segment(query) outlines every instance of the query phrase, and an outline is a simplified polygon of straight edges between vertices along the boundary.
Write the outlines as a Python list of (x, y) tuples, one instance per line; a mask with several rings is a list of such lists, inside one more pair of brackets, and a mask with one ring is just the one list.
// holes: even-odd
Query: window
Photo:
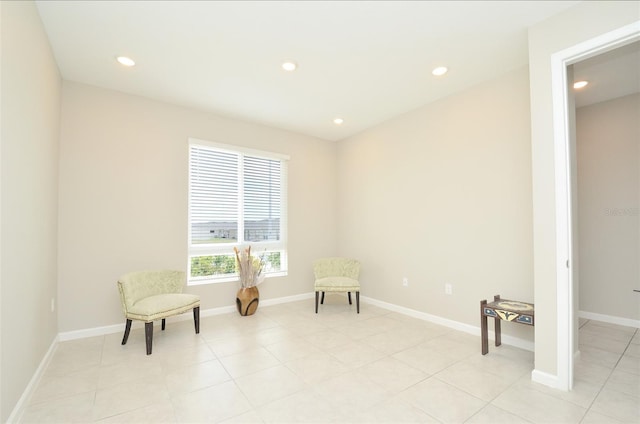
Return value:
[(231, 281), (236, 279), (234, 247), (242, 248), (250, 245), (253, 253), (264, 260), (266, 276), (287, 275), (286, 225), (287, 156), (189, 139), (189, 284)]

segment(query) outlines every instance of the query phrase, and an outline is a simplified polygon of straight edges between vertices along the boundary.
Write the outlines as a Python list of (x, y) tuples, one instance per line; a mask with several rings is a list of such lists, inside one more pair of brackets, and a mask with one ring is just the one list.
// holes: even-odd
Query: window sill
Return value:
[[(239, 280), (237, 276), (231, 276), (227, 277), (209, 278), (187, 280), (187, 286), (193, 286), (214, 284), (234, 282), (235, 283), (239, 283)], [(265, 275), (265, 279), (269, 279), (275, 277), (283, 277), (288, 275), (288, 271), (281, 271), (279, 272), (275, 272)]]

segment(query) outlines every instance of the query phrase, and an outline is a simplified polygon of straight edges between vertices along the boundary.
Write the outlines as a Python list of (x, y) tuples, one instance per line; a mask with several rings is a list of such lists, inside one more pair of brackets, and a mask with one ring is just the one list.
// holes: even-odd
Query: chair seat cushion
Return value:
[(347, 277), (327, 277), (315, 280), (315, 291), (324, 291), (347, 292), (356, 292), (360, 290), (360, 285), (358, 280)]
[(127, 318), (130, 319), (142, 320), (147, 322), (179, 314), (188, 311), (200, 305), (200, 299), (198, 295), (179, 293), (170, 293), (151, 296), (141, 299), (131, 306), (127, 312)]

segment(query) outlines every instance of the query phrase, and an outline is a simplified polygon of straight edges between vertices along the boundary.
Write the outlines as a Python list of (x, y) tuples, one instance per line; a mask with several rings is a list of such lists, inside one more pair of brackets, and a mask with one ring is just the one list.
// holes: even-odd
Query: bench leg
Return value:
[(359, 291), (357, 291), (356, 294), (356, 302), (357, 312), (359, 315)]
[(164, 331), (165, 329), (165, 320), (163, 317), (161, 325), (161, 330)]
[(193, 309), (194, 324), (195, 328), (195, 333), (198, 334), (199, 334), (200, 328), (200, 307), (198, 306)]
[[(495, 324), (495, 346), (500, 346), (501, 344), (501, 320), (499, 317), (495, 317), (497, 318), (494, 318)], [(495, 295), (494, 297), (494, 301), (499, 301), (500, 299), (500, 295)]]
[(488, 329), (487, 316), (484, 315), (484, 307), (487, 303), (486, 299), (480, 302), (481, 329), (481, 349), (482, 355), (486, 355), (488, 352)]
[(146, 352), (149, 356), (152, 352), (153, 327), (153, 322), (145, 322), (145, 332), (146, 348)]
[(350, 305), (352, 305), (352, 303), (351, 292), (348, 292), (348, 300)]
[(315, 293), (315, 312), (317, 315), (318, 311), (319, 295), (320, 294), (317, 290)]
[(319, 303), (324, 304), (325, 293), (323, 290), (321, 298), (321, 302)]

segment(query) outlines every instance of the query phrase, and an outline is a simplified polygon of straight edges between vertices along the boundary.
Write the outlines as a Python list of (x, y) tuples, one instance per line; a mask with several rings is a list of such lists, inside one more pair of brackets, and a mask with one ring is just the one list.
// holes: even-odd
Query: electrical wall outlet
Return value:
[(402, 281), (402, 283), (404, 287), (408, 287), (409, 284), (408, 279), (407, 277), (404, 277)]
[(445, 285), (445, 294), (450, 295), (452, 295), (452, 285), (448, 283), (446, 284)]

